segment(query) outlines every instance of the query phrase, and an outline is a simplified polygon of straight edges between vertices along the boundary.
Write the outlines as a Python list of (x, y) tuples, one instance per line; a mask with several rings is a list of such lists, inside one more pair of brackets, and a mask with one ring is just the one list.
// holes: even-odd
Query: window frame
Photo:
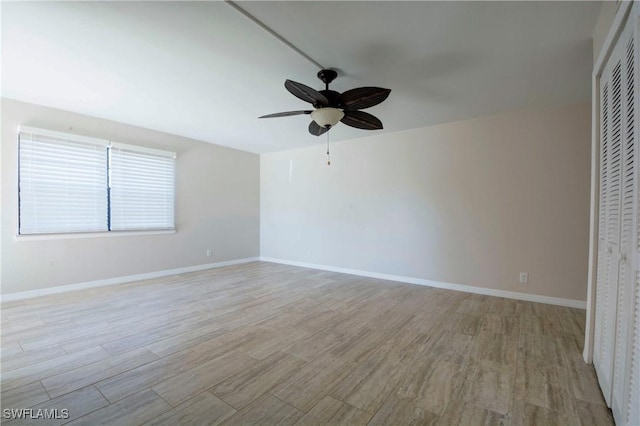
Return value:
[[(16, 223), (15, 241), (49, 240), (56, 239), (76, 239), (102, 237), (135, 236), (146, 235), (158, 235), (175, 234), (177, 230), (176, 221), (176, 194), (177, 156), (175, 152), (163, 150), (136, 145), (126, 144), (109, 140), (70, 133), (38, 128), (30, 126), (20, 125), (17, 132), (16, 159)], [(20, 144), (20, 133), (30, 134), (68, 140), (74, 142), (96, 143), (104, 145), (107, 155), (107, 174), (104, 184), (107, 190), (108, 202), (104, 213), (108, 218), (111, 214), (111, 202), (110, 197), (111, 177), (110, 164), (111, 150), (114, 146), (119, 147), (127, 147), (140, 153), (147, 153), (151, 155), (159, 155), (171, 158), (173, 162), (173, 180), (172, 184), (173, 200), (173, 228), (160, 228), (139, 229), (94, 231), (22, 233), (20, 227), (21, 218), (20, 163), (21, 159)]]

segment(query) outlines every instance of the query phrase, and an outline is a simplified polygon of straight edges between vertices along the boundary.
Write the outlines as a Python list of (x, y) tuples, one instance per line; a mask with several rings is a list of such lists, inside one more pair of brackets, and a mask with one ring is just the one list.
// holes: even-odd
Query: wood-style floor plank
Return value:
[(510, 426), (510, 421), (508, 415), (498, 413), (478, 406), (473, 403), (468, 402), (458, 399), (451, 402), (442, 416), (439, 423), (443, 425), (476, 426)]
[(368, 413), (374, 414), (384, 402), (395, 390), (406, 373), (403, 363), (382, 351), (371, 356), (351, 372), (331, 393), (334, 397)]
[(124, 353), (124, 354), (112, 357), (75, 369), (45, 379), (41, 382), (49, 394), (53, 398), (97, 382), (133, 368), (149, 363), (157, 359), (155, 355), (143, 348)]
[(303, 425), (366, 425), (371, 417), (371, 415), (359, 410), (354, 407), (328, 396), (326, 396), (303, 417), (299, 420), (298, 424)]
[(168, 402), (174, 406), (214, 386), (229, 377), (257, 363), (257, 361), (239, 352), (233, 351), (197, 366), (167, 379), (152, 387), (152, 389)]
[(21, 408), (26, 407), (30, 407), (39, 403), (49, 400), (49, 397), (45, 389), (40, 382), (34, 382), (23, 386), (2, 391), (1, 398), (3, 408), (12, 407)]
[(101, 347), (97, 346), (73, 353), (42, 361), (13, 370), (6, 371), (2, 370), (2, 387), (3, 391), (41, 380), (99, 361), (104, 360), (109, 358), (109, 354)]
[(318, 402), (356, 367), (356, 364), (341, 359), (329, 354), (315, 359), (309, 362), (292, 375), (287, 378), (274, 389), (270, 392), (276, 397), (302, 411), (306, 412), (314, 406)]
[(368, 424), (372, 426), (385, 425), (437, 425), (440, 418), (439, 416), (426, 410), (416, 407), (412, 400), (408, 399), (402, 399), (391, 397), (385, 401), (384, 405), (378, 410)]
[(114, 402), (125, 397), (150, 387), (192, 367), (199, 365), (202, 359), (190, 351), (187, 350), (153, 361), (98, 382), (95, 386), (110, 402)]
[(138, 425), (150, 420), (171, 409), (171, 406), (151, 390), (148, 389), (116, 402), (71, 422), (68, 424), (75, 426), (84, 425), (88, 426), (109, 425)]
[(230, 417), (221, 424), (230, 425), (293, 425), (305, 414), (279, 399), (269, 394), (265, 394), (234, 415)]
[(502, 414), (507, 414), (511, 408), (511, 401), (514, 391), (514, 387), (515, 371), (509, 365), (501, 364), (496, 362), (480, 360), (479, 361), (473, 360), (466, 365), (463, 375), (463, 379), (462, 386), (460, 390), (459, 398), (466, 402), (470, 402), (479, 407)]
[(457, 392), (456, 386), (460, 378), (464, 367), (458, 364), (442, 359), (435, 357), (424, 357), (419, 365), (411, 368), (404, 381), (400, 383), (398, 391), (396, 395), (401, 398), (407, 398), (412, 400), (417, 407), (434, 413), (441, 414)]
[(14, 353), (14, 354), (2, 357), (2, 367), (3, 371), (8, 371), (23, 367), (53, 358), (68, 354), (62, 347), (55, 345), (50, 347), (42, 349), (37, 349), (21, 352)]
[(593, 368), (582, 361), (585, 314), (583, 310), (491, 297), (262, 262), (245, 264), (2, 304), (0, 334), (2, 345), (1, 365), (2, 407), (12, 409), (69, 410), (69, 419), (35, 420), (3, 419), (3, 424), (116, 424), (120, 425), (229, 424), (340, 424), (515, 425), (610, 425), (614, 422), (601, 394)]
[(235, 414), (237, 411), (209, 392), (204, 392), (188, 400), (162, 415), (144, 424), (150, 426), (165, 426), (188, 425), (203, 425), (211, 426), (220, 424), (226, 419)]
[(240, 409), (247, 405), (297, 371), (305, 362), (292, 356), (282, 352), (278, 352), (269, 357), (256, 363), (249, 368), (223, 381), (212, 389), (214, 394), (236, 409)]
[[(63, 395), (32, 407), (34, 411), (43, 410), (49, 410), (55, 413), (54, 418), (50, 418), (46, 420), (46, 426), (55, 426), (65, 424), (88, 414), (101, 408), (105, 407), (110, 404), (94, 386), (89, 386)], [(44, 419), (23, 419), (19, 420), (13, 420), (1, 423), (6, 426), (27, 425), (37, 426), (45, 424)], [(62, 409), (68, 410), (66, 416), (63, 412)]]

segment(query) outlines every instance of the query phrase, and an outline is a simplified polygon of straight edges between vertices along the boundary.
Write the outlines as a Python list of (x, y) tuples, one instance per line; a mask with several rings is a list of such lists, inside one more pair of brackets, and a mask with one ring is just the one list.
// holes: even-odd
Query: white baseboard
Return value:
[(246, 258), (192, 266), (132, 275), (80, 283), (22, 292), (8, 294), (0, 296), (0, 302), (6, 302), (26, 299), (48, 295), (97, 287), (127, 283), (137, 281), (162, 277), (179, 274), (246, 263), (260, 260), (259, 257)]
[(119, 284), (191, 272), (258, 261), (262, 261), (355, 275), (451, 290), (506, 298), (541, 303), (584, 309), (586, 308), (586, 302), (577, 300), (538, 295), (449, 283), (411, 277), (344, 268), (268, 257), (252, 257), (246, 258), (192, 266), (113, 278), (16, 293), (12, 293), (0, 296), (0, 302), (6, 302), (33, 298), (42, 296), (98, 287)]
[(287, 260), (261, 256), (259, 259), (262, 261), (289, 265), (322, 270), (342, 273), (380, 279), (407, 283), (438, 288), (491, 296), (562, 306), (574, 308), (586, 309), (586, 301), (577, 300), (553, 297), (517, 292), (464, 285), (396, 275), (359, 270)]

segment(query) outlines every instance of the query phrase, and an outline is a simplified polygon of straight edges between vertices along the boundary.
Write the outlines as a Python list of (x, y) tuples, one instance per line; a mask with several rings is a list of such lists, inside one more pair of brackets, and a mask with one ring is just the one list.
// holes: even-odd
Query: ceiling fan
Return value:
[(325, 83), (325, 90), (318, 91), (303, 84), (287, 79), (285, 83), (285, 88), (296, 97), (312, 104), (315, 110), (303, 110), (283, 112), (265, 115), (258, 118), (267, 118), (291, 116), (295, 115), (310, 114), (312, 119), (308, 129), (312, 135), (319, 136), (325, 133), (340, 121), (348, 126), (366, 130), (375, 130), (383, 128), (381, 121), (373, 115), (359, 110), (379, 104), (389, 96), (391, 90), (377, 87), (362, 87), (353, 89), (340, 93), (329, 89), (329, 85), (337, 76), (337, 71), (324, 68), (317, 73), (317, 77)]

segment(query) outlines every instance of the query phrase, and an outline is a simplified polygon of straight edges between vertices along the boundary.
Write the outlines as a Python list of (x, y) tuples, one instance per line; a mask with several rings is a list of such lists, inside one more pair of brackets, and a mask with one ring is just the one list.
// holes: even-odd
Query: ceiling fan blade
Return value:
[(266, 118), (283, 117), (297, 115), (307, 114), (311, 114), (312, 110), (301, 110), (297, 111), (292, 111), (276, 113), (266, 115), (258, 117), (259, 118)]
[(303, 84), (290, 80), (285, 80), (285, 88), (291, 93), (295, 96), (302, 100), (310, 103), (317, 107), (327, 106), (329, 103), (328, 99), (323, 95), (314, 89)]
[(311, 122), (308, 128), (309, 131), (312, 135), (319, 136), (325, 133), (329, 130), (327, 127), (322, 127), (315, 122), (316, 121), (311, 121)]
[(346, 91), (339, 96), (338, 100), (338, 104), (342, 106), (344, 109), (351, 110), (365, 109), (378, 104), (385, 100), (390, 94), (391, 90), (377, 87), (360, 87), (362, 88), (357, 88)]
[(374, 116), (368, 113), (361, 111), (352, 111), (344, 110), (344, 116), (341, 120), (341, 122), (352, 127), (367, 130), (375, 130), (383, 128), (382, 122)]

